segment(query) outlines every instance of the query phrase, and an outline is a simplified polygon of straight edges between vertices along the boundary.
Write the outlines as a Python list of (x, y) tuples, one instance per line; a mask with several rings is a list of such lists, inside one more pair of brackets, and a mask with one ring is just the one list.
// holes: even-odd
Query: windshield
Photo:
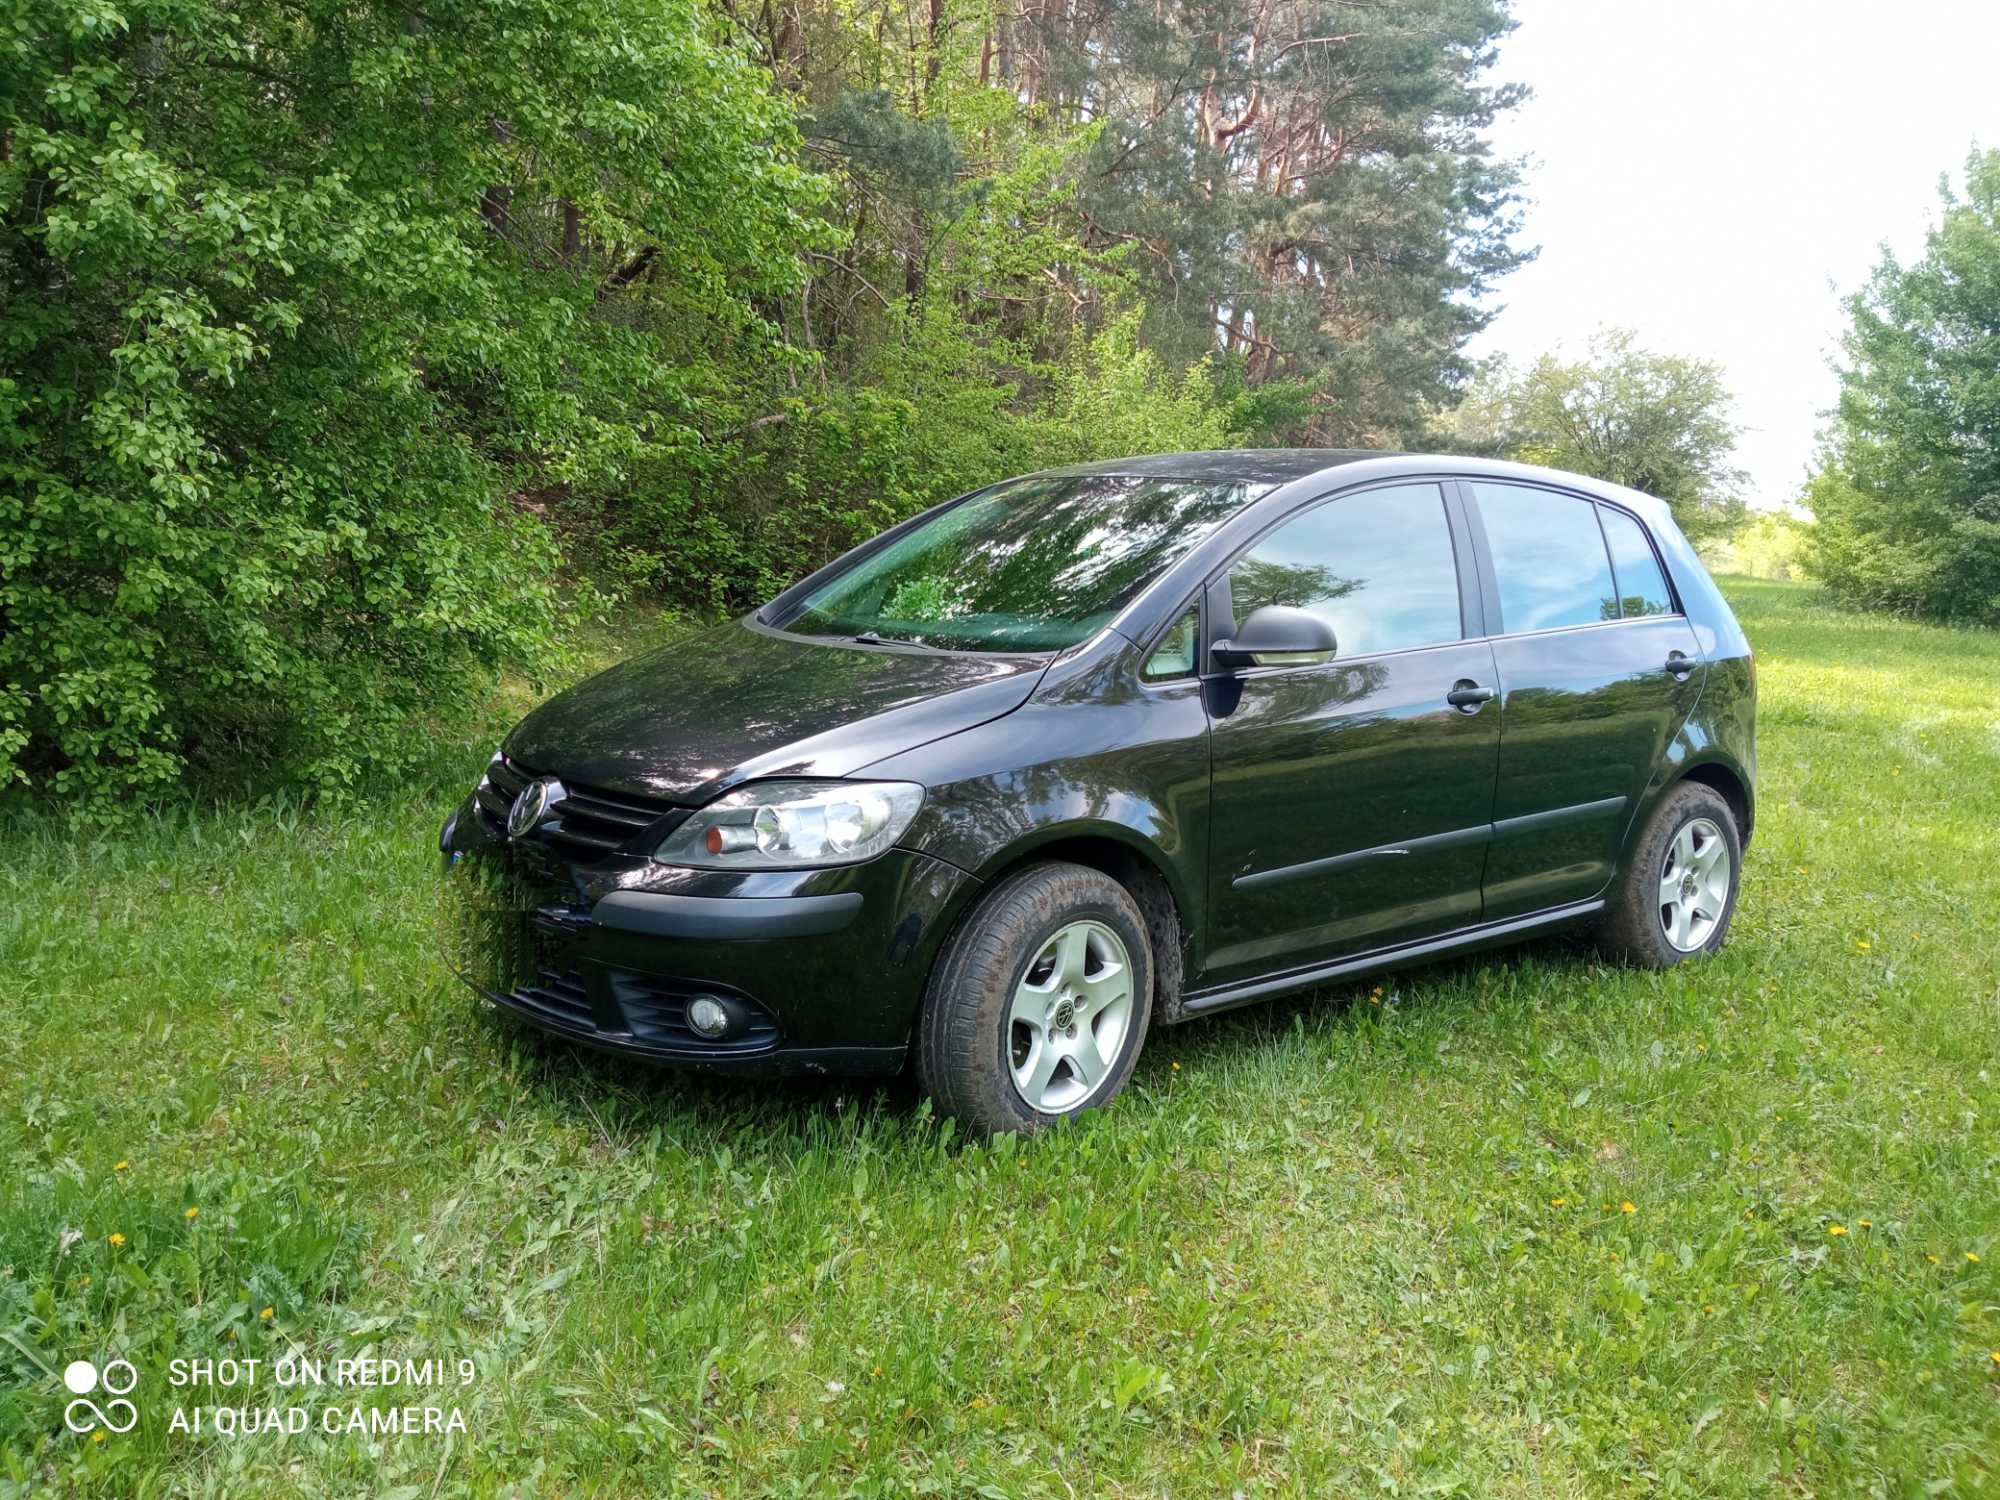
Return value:
[(1192, 550), (1216, 525), (1271, 486), (1105, 475), (1017, 480), (953, 507), (809, 594), (783, 628), (803, 635), (877, 638), (956, 650), (1033, 652), (1061, 650), (1088, 638), (1163, 570)]

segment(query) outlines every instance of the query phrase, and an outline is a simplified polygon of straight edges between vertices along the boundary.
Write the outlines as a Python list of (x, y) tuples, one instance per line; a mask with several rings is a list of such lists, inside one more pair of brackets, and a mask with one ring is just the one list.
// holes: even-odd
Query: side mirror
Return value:
[(1303, 609), (1272, 605), (1254, 610), (1241, 624), (1231, 639), (1217, 641), (1211, 650), (1218, 665), (1234, 670), (1254, 666), (1286, 666), (1322, 663), (1332, 659), (1336, 649), (1335, 631), (1325, 620)]

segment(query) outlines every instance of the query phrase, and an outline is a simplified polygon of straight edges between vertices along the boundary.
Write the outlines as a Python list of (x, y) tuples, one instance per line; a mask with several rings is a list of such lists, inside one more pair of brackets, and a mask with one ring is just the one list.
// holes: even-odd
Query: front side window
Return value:
[(1603, 534), (1591, 501), (1523, 486), (1475, 481), (1471, 483), (1486, 531), (1495, 572), (1504, 631), (1513, 634), (1594, 623), (1620, 618), (1619, 602)]
[(1306, 609), (1328, 621), (1335, 631), (1338, 655), (1344, 658), (1456, 641), (1463, 635), (1455, 555), (1441, 490), (1437, 484), (1411, 484), (1364, 491), (1305, 512), (1262, 540), (1230, 569), (1231, 606), (1239, 623), (1258, 607), (1280, 605)]
[(791, 633), (816, 636), (860, 636), (965, 651), (1057, 651), (1089, 638), (1164, 570), (1193, 550), (1217, 525), (1272, 486), (1109, 475), (1019, 479), (955, 506), (813, 591), (780, 626)]
[(1671, 614), (1673, 610), (1671, 595), (1657, 557), (1640, 524), (1628, 513), (1605, 506), (1597, 507), (1610, 552), (1623, 617)]

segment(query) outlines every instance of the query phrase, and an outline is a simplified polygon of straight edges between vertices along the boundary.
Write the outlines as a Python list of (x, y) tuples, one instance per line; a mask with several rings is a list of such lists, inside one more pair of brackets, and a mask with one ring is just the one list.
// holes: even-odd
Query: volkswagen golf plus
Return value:
[(1656, 967), (1709, 954), (1726, 939), (1754, 817), (1754, 665), (1746, 637), (1661, 501), (1607, 484), (1520, 465), (1439, 456), (1248, 450), (1149, 457), (1038, 473), (968, 494), (884, 532), (743, 617), (619, 665), (541, 705), (514, 729), (442, 831), (451, 967), (489, 1001), (561, 1036), (678, 1065), (739, 1072), (885, 1074), (910, 1066), (938, 1108), (977, 1132), (1033, 1129), (1116, 1096), (1152, 1030), (1283, 993), (1563, 929), (1590, 928), (1606, 953)]

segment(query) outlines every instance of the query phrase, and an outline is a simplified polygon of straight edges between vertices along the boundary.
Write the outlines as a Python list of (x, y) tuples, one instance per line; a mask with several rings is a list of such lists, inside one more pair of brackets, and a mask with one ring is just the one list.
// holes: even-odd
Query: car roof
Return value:
[(1375, 450), (1274, 448), (1217, 450), (1134, 456), (1067, 466), (1040, 472), (1051, 477), (1102, 475), (1136, 476), (1190, 480), (1283, 483), (1308, 477), (1346, 464), (1401, 455)]
[[(1454, 475), (1468, 479), (1487, 478), (1549, 485), (1586, 493), (1624, 505), (1655, 524), (1668, 518), (1670, 508), (1656, 497), (1605, 480), (1513, 461), (1465, 455), (1358, 449), (1273, 448), (1216, 450), (1127, 457), (1049, 469), (1033, 477), (1112, 475), (1285, 486), (1338, 474), (1341, 482), (1367, 483), (1407, 475)], [(1297, 492), (1271, 497), (1280, 507), (1289, 503)]]

